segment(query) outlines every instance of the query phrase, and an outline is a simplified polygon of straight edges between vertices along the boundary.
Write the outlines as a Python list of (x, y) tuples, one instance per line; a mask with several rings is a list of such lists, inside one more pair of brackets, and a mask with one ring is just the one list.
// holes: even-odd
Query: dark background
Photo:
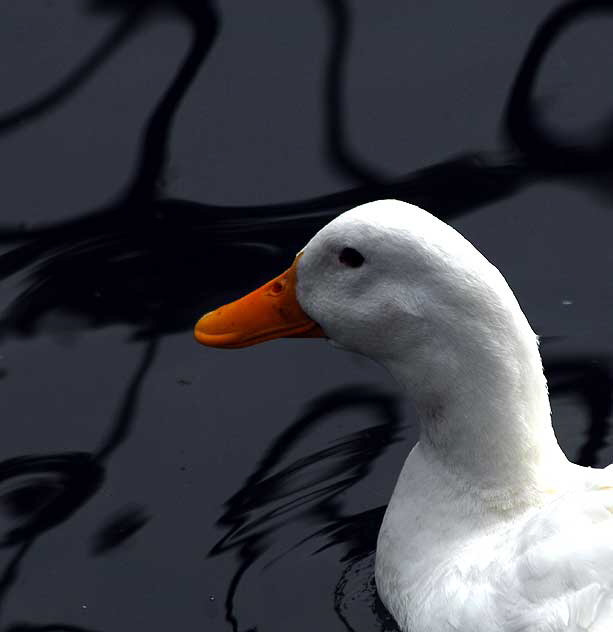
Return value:
[(0, 12), (0, 142), (0, 385), (3, 434), (0, 449), (0, 630), (38, 631), (227, 630), (394, 630), (372, 587), (372, 562), (377, 529), (401, 463), (417, 436), (416, 422), (385, 373), (367, 360), (340, 352), (321, 341), (286, 340), (230, 353), (202, 348), (192, 340), (191, 328), (201, 314), (281, 272), (315, 231), (342, 210), (369, 200), (392, 196), (419, 204), (453, 224), (503, 271), (541, 339), (559, 440), (569, 456), (586, 465), (606, 465), (613, 457), (607, 438), (611, 413), (613, 168), (613, 9), (610, 2), (361, 1), (262, 2), (42, 0), (4, 4)]

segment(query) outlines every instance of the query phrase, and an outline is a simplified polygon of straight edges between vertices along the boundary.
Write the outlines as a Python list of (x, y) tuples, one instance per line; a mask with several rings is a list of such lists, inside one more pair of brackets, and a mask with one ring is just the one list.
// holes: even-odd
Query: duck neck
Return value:
[(408, 391), (416, 407), (421, 424), (420, 447), (422, 453), (434, 466), (447, 473), (454, 486), (475, 494), (489, 503), (501, 507), (534, 503), (559, 482), (560, 469), (566, 461), (553, 432), (548, 394), (536, 337), (521, 313), (509, 327), (499, 331), (484, 331), (481, 323), (471, 332), (469, 327), (462, 338), (448, 337), (453, 344), (441, 344), (440, 350), (429, 346), (418, 354), (418, 361), (412, 365), (407, 362), (386, 363), (390, 371)]

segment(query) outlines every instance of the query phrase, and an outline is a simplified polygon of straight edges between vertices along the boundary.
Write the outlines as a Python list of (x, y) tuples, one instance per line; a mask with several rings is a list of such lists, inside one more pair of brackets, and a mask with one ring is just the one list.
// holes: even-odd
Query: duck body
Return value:
[(450, 473), (427, 454), (418, 442), (408, 457), (390, 502), (379, 533), (376, 558), (376, 582), (381, 598), (403, 631), (544, 632), (578, 631), (602, 632), (613, 629), (613, 591), (611, 585), (613, 554), (611, 535), (613, 531), (613, 473), (611, 469), (591, 470), (569, 464), (559, 472), (559, 489), (544, 491), (540, 499), (529, 506), (518, 506), (502, 510), (491, 506), (450, 480)]
[(327, 337), (339, 347), (365, 355), (384, 366), (407, 392), (420, 422), (420, 438), (406, 460), (387, 509), (378, 538), (375, 575), (378, 592), (403, 632), (609, 632), (613, 631), (613, 472), (580, 467), (569, 462), (559, 447), (552, 428), (550, 405), (536, 337), (503, 276), (461, 234), (420, 208), (392, 199), (366, 204), (340, 215), (312, 238), (288, 272), (236, 302), (203, 316), (196, 327), (196, 338), (205, 345), (235, 348), (283, 336)]

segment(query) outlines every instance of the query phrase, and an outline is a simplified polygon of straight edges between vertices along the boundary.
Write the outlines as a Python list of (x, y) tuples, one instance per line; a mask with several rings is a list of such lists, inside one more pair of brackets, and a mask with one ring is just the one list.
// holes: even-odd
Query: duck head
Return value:
[[(416, 367), (427, 354), (431, 365), (438, 355), (446, 365), (455, 362), (454, 350), (470, 330), (475, 338), (483, 328), (501, 325), (501, 314), (508, 315), (508, 307), (519, 309), (503, 277), (471, 244), (452, 228), (420, 208), (397, 200), (383, 200), (362, 205), (342, 214), (319, 231), (298, 255), (289, 270), (248, 295), (203, 316), (196, 325), (195, 336), (200, 343), (213, 347), (238, 348), (281, 337), (326, 337), (338, 346), (370, 357), (386, 366), (411, 362)], [(500, 334), (509, 328), (505, 321)]]

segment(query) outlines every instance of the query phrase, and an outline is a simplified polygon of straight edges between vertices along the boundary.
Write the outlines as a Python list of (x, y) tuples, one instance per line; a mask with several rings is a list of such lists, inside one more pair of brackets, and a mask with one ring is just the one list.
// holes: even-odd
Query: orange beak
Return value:
[(290, 268), (284, 273), (243, 297), (206, 314), (197, 322), (194, 333), (197, 341), (207, 346), (223, 348), (239, 348), (282, 337), (326, 337), (320, 326), (306, 315), (296, 299), (297, 267), (300, 254)]

